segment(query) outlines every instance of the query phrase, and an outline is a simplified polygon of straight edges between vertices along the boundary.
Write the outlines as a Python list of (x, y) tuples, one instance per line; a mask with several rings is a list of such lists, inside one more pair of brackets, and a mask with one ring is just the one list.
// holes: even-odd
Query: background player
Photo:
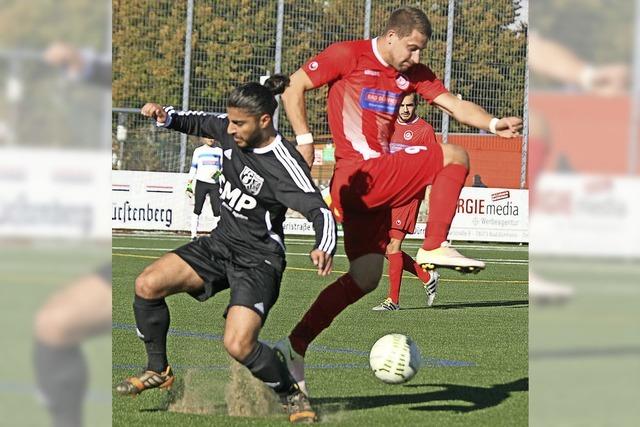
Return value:
[[(388, 261), (389, 289), (387, 298), (380, 304), (374, 307), (374, 311), (395, 310), (400, 309), (399, 300), (403, 269), (420, 278), (424, 285), (427, 306), (431, 306), (436, 296), (439, 274), (436, 270), (425, 271), (406, 253), (400, 248), (406, 235), (414, 232), (421, 202), (424, 195), (404, 206), (393, 208), (391, 212), (391, 219), (388, 243), (385, 256)], [(424, 144), (427, 148), (436, 149), (437, 141), (433, 127), (421, 118), (416, 115), (418, 97), (413, 93), (404, 97), (401, 102), (394, 132), (390, 141), (389, 150), (392, 154), (418, 144)]]
[(219, 192), (220, 188), (218, 178), (221, 172), (223, 151), (219, 143), (212, 139), (208, 138), (201, 138), (203, 145), (195, 149), (193, 153), (187, 188), (187, 195), (194, 195), (193, 182), (195, 178), (195, 197), (193, 214), (191, 222), (191, 238), (195, 239), (197, 235), (199, 220), (206, 197), (208, 194), (215, 223), (214, 228), (217, 224), (220, 214), (220, 201)]
[(460, 147), (449, 144), (439, 144), (437, 149), (413, 147), (389, 156), (388, 148), (400, 102), (406, 93), (416, 92), (429, 102), (446, 111), (459, 122), (506, 137), (517, 136), (523, 121), (518, 117), (494, 118), (481, 107), (452, 95), (427, 65), (419, 63), (421, 50), (425, 49), (431, 34), (431, 24), (423, 11), (413, 7), (402, 7), (392, 13), (381, 36), (370, 40), (360, 40), (334, 43), (310, 60), (291, 76), (291, 84), (282, 96), (286, 112), (308, 164), (313, 161), (313, 149), (308, 143), (313, 141), (307, 121), (305, 103), (305, 92), (328, 84), (328, 120), (336, 148), (336, 161), (331, 188), (332, 211), (343, 224), (345, 250), (350, 263), (349, 272), (323, 290), (288, 338), (277, 344), (286, 356), (290, 369), (300, 386), (304, 388), (303, 357), (309, 344), (325, 329), (342, 310), (376, 288), (382, 275), (383, 257), (387, 245), (391, 208), (405, 205), (423, 194), (427, 185), (432, 184), (425, 240), (417, 255), (417, 263), (478, 270), (484, 267), (483, 262), (465, 257), (445, 243), (455, 211), (457, 202), (469, 168), (468, 154)]
[(187, 293), (202, 302), (219, 292), (231, 288), (230, 301), (225, 311), (224, 346), (230, 356), (248, 368), (252, 374), (286, 399), (291, 422), (311, 421), (316, 418), (307, 398), (291, 378), (281, 355), (256, 339), (278, 296), (280, 283), (285, 266), (283, 223), (287, 207), (300, 212), (315, 226), (316, 242), (310, 256), (320, 275), (329, 275), (336, 246), (336, 230), (333, 218), (311, 178), (309, 170), (299, 153), (276, 132), (271, 118), (278, 105), (273, 95), (282, 92), (288, 82), (287, 76), (273, 75), (263, 86), (257, 83), (248, 83), (234, 90), (227, 100), (228, 117), (177, 112), (171, 107), (164, 109), (159, 104), (149, 103), (142, 108), (142, 115), (156, 118), (159, 125), (188, 134), (213, 138), (221, 142), (226, 160), (221, 178), (222, 220), (210, 236), (202, 237), (166, 254), (145, 269), (135, 281), (134, 313), (139, 336), (144, 340), (148, 358), (147, 370), (136, 376), (126, 379), (116, 387), (119, 393), (135, 395), (149, 388), (170, 387), (175, 378), (167, 359), (166, 342), (170, 319), (165, 297), (178, 293)]

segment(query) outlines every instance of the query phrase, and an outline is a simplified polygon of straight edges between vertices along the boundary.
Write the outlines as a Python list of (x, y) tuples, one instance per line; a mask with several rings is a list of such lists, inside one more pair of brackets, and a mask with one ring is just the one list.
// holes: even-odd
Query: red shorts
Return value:
[(443, 167), (443, 154), (439, 144), (428, 147), (409, 147), (402, 151), (372, 159), (359, 161), (341, 161), (337, 163), (331, 183), (331, 208), (337, 220), (343, 223), (345, 251), (349, 261), (369, 253), (377, 253), (384, 254), (389, 240), (389, 232), (391, 220), (391, 208), (402, 207), (415, 200), (424, 198), (426, 186), (431, 184), (436, 176)]
[(391, 215), (391, 219), (389, 235), (390, 238), (403, 239), (407, 234), (411, 234), (414, 232), (420, 207), (422, 201), (421, 199), (417, 199), (404, 206), (396, 208), (392, 208)]

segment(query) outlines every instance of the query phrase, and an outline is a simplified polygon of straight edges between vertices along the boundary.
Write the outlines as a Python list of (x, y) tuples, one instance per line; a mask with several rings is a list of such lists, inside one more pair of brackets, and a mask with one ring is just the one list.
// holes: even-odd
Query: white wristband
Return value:
[(496, 126), (499, 120), (500, 119), (493, 117), (495, 118), (492, 118), (489, 124), (489, 129), (492, 134), (496, 134), (497, 132)]
[(590, 65), (586, 65), (582, 70), (579, 75), (579, 83), (582, 89), (589, 90), (593, 87), (595, 75), (596, 71), (594, 67)]
[(314, 141), (313, 137), (311, 133), (304, 133), (306, 134), (297, 135), (296, 138), (297, 145), (303, 145), (312, 144)]

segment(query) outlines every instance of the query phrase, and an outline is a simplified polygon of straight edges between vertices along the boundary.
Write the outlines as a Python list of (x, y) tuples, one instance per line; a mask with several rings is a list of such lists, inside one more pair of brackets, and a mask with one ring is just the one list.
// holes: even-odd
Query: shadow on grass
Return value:
[[(329, 397), (312, 399), (312, 404), (317, 405), (320, 412), (327, 413), (348, 410), (355, 410), (396, 405), (419, 404), (410, 408), (410, 410), (427, 411), (446, 411), (464, 413), (496, 406), (502, 403), (514, 392), (528, 391), (528, 378), (525, 377), (505, 384), (499, 384), (488, 387), (482, 387), (451, 384), (425, 384), (407, 385), (403, 387), (414, 389), (429, 387), (434, 387), (440, 389), (432, 391), (413, 394), (395, 394), (372, 396)], [(465, 401), (469, 404), (459, 404)]]
[(494, 301), (472, 302), (460, 302), (462, 303), (455, 302), (443, 304), (437, 304), (431, 307), (404, 307), (400, 310), (444, 310), (453, 309), (491, 307), (508, 307), (519, 306), (513, 308), (524, 308), (528, 306), (529, 302), (528, 300), (509, 300), (507, 301)]

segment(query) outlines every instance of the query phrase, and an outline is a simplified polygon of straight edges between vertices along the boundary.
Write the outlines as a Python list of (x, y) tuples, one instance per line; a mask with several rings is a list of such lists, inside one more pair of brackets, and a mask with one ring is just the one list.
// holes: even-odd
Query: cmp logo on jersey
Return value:
[(308, 66), (309, 70), (314, 71), (318, 69), (319, 65), (317, 61), (311, 61)]
[(220, 184), (221, 188), (220, 197), (222, 202), (235, 211), (233, 215), (239, 216), (245, 219), (247, 218), (241, 215), (237, 215), (244, 209), (250, 210), (255, 208), (257, 205), (256, 199), (244, 193), (238, 188), (233, 188), (230, 182), (225, 179), (224, 175), (220, 175)]
[(264, 178), (260, 176), (254, 171), (247, 166), (245, 166), (240, 175), (241, 181), (249, 193), (253, 195), (257, 195), (260, 191), (264, 182)]
[(409, 130), (404, 132), (403, 136), (405, 140), (411, 140), (413, 136), (413, 132)]

